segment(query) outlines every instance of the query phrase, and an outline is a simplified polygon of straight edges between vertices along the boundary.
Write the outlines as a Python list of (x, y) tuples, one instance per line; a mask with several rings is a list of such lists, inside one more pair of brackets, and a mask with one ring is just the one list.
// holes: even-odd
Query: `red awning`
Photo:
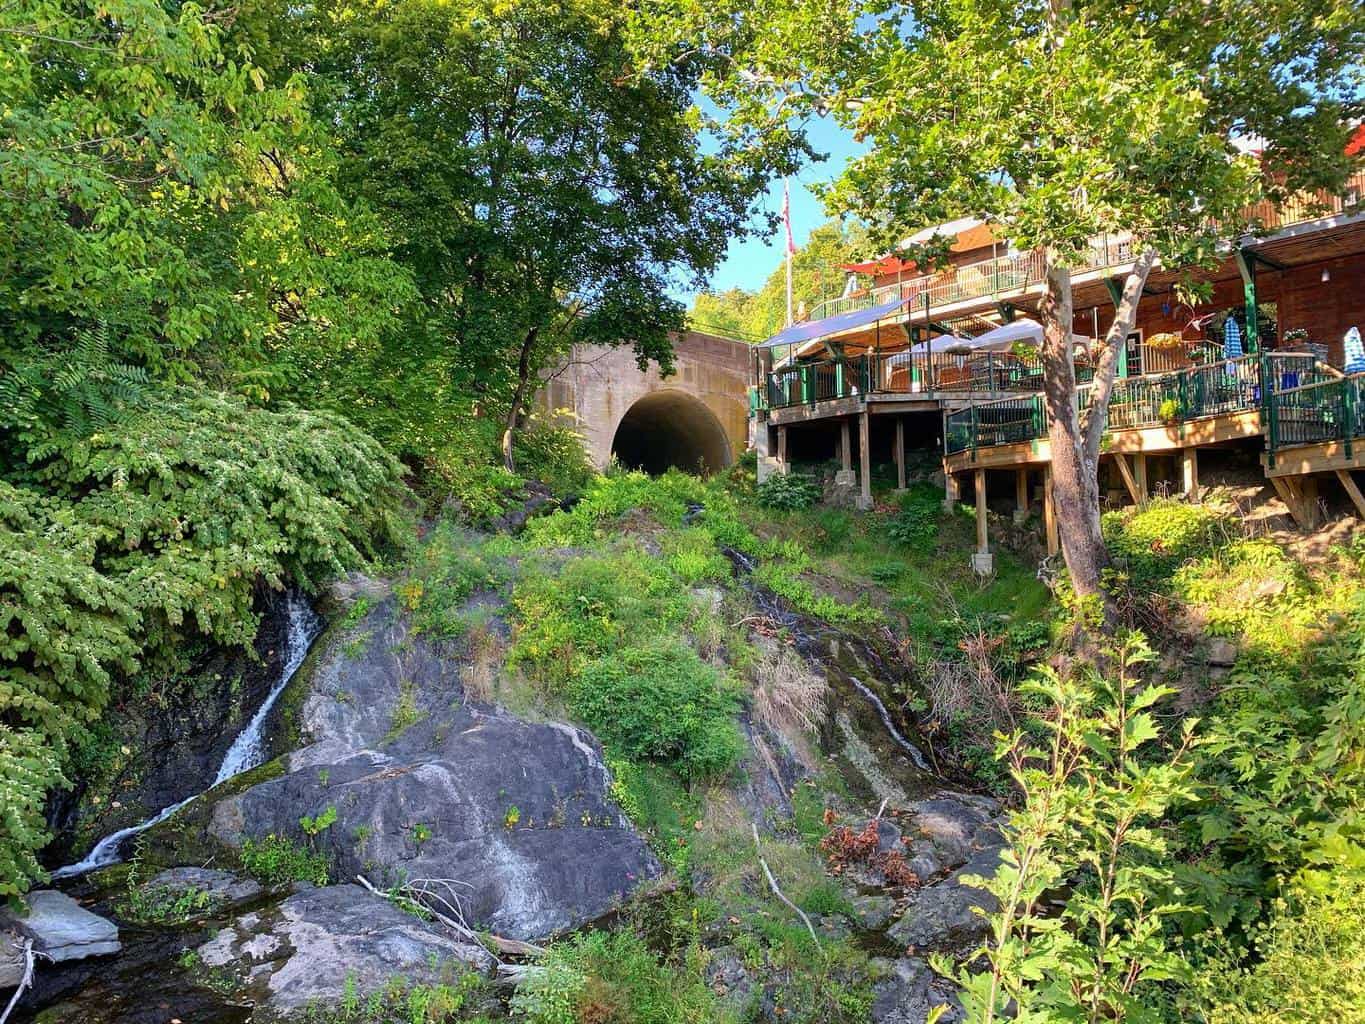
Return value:
[(1350, 156), (1365, 154), (1365, 123), (1362, 123), (1354, 132), (1349, 140), (1345, 149), (1345, 155)]
[(894, 274), (902, 272), (914, 272), (916, 264), (912, 261), (904, 261), (892, 255), (888, 255), (878, 259), (859, 263), (840, 264), (840, 268), (851, 272), (879, 276)]

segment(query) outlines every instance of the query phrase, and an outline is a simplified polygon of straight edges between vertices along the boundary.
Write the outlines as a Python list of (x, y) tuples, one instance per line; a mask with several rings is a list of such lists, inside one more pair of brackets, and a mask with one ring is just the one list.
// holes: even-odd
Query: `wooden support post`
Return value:
[(977, 549), (972, 558), (972, 568), (978, 575), (987, 576), (993, 573), (993, 557), (989, 550), (988, 535), (988, 522), (986, 473), (985, 469), (977, 468), (974, 473)]
[(1319, 524), (1318, 505), (1318, 485), (1317, 476), (1310, 474), (1306, 474), (1300, 478), (1299, 483), (1300, 500), (1303, 507), (1303, 521), (1306, 529), (1313, 529)]
[(974, 473), (974, 481), (976, 516), (977, 548), (979, 553), (985, 554), (989, 552), (987, 520), (986, 483), (986, 474), (984, 469), (977, 468)]
[(1022, 514), (1026, 514), (1029, 508), (1028, 489), (1028, 478), (1029, 472), (1027, 468), (1018, 468), (1016, 472), (1016, 511)]
[(1200, 501), (1198, 475), (1198, 465), (1197, 448), (1189, 447), (1181, 451), (1183, 491), (1188, 500), (1196, 503)]
[(1134, 456), (1134, 473), (1140, 496), (1140, 502), (1145, 502), (1149, 493), (1149, 485), (1147, 456), (1145, 452), (1137, 452)]
[(952, 513), (960, 496), (960, 486), (955, 474), (945, 471), (945, 493), (943, 501), (943, 508), (946, 513)]
[(841, 469), (848, 472), (852, 472), (851, 449), (851, 425), (849, 419), (843, 419), (840, 424), (841, 430)]
[(1128, 464), (1127, 457), (1121, 453), (1115, 453), (1113, 457), (1124, 484), (1134, 504), (1141, 504), (1142, 500), (1137, 482)]
[(1044, 524), (1047, 552), (1049, 556), (1055, 556), (1060, 551), (1060, 547), (1052, 487), (1052, 473), (1050, 465), (1044, 468), (1044, 481), (1043, 485), (1044, 505)]
[(1349, 470), (1343, 469), (1336, 469), (1335, 474), (1356, 508), (1359, 517), (1365, 521), (1365, 497), (1354, 480)]
[(871, 492), (870, 467), (870, 416), (865, 407), (859, 417), (860, 491), (858, 502), (859, 509), (866, 511), (873, 507)]
[(777, 459), (779, 464), (779, 471), (784, 474), (789, 473), (787, 428), (784, 424), (777, 427), (778, 443)]
[(897, 470), (897, 488), (903, 492), (906, 488), (906, 473), (903, 417), (897, 416), (895, 422), (895, 458)]

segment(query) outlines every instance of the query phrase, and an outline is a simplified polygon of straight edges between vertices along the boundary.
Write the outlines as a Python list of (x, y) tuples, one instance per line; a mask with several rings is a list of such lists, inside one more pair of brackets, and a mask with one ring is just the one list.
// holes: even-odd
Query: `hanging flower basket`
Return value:
[(1186, 342), (1180, 334), (1172, 332), (1161, 332), (1149, 336), (1146, 340), (1147, 347), (1156, 350), (1169, 351), (1181, 349), (1185, 346)]

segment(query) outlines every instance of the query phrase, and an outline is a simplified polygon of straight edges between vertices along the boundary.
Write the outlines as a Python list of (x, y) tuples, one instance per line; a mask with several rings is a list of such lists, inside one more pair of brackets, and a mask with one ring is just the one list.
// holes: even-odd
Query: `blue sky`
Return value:
[[(828, 118), (816, 118), (807, 127), (814, 149), (829, 156), (822, 162), (807, 165), (797, 176), (790, 179), (792, 224), (796, 245), (803, 245), (810, 231), (828, 219), (820, 202), (809, 190), (808, 185), (827, 181), (838, 175), (848, 160), (866, 149)], [(734, 287), (756, 290), (783, 259), (784, 238), (780, 230), (770, 238), (753, 237), (731, 241), (726, 257), (711, 280), (711, 291), (721, 291)], [(763, 208), (775, 214), (781, 210), (783, 182), (779, 179), (770, 184)], [(694, 292), (679, 297), (690, 305)]]

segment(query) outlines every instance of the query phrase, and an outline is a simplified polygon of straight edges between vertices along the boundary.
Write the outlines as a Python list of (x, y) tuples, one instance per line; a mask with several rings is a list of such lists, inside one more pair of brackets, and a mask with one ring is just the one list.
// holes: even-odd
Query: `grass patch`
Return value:
[(307, 882), (319, 886), (328, 885), (331, 867), (328, 857), (293, 843), (287, 838), (272, 833), (259, 840), (245, 838), (239, 854), (244, 869), (263, 884), (273, 887), (295, 881)]

